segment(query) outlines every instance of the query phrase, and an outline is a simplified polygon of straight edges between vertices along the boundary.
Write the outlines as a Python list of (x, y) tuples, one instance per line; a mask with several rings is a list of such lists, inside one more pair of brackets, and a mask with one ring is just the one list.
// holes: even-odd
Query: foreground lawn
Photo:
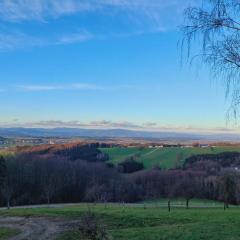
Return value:
[(7, 239), (5, 238), (11, 237), (17, 234), (18, 234), (19, 231), (15, 229), (7, 228), (0, 227), (0, 240)]
[[(221, 207), (199, 208), (186, 209), (182, 208), (173, 208), (172, 212), (168, 213), (166, 208), (152, 206), (147, 204), (147, 208), (144, 209), (143, 205), (125, 205), (125, 207), (120, 205), (107, 205), (107, 208), (103, 205), (93, 205), (81, 204), (74, 206), (69, 206), (61, 208), (46, 208), (24, 209), (15, 209), (8, 211), (0, 211), (0, 215), (29, 216), (64, 217), (64, 218), (75, 219), (79, 217), (85, 212), (89, 210), (93, 211), (107, 227), (110, 234), (114, 240), (172, 240), (176, 239), (183, 240), (191, 240), (208, 239), (217, 240), (221, 239), (228, 240), (240, 240), (240, 208), (231, 208), (225, 211)], [(79, 235), (77, 228), (65, 233), (58, 240), (71, 240), (78, 239)]]
[[(174, 209), (170, 214), (163, 208), (158, 209), (152, 208), (147, 209), (137, 208), (128, 208), (124, 210), (123, 209), (109, 208), (104, 211), (97, 208), (94, 210), (108, 227), (109, 233), (113, 239), (120, 240), (171, 240), (175, 239), (184, 240), (189, 240), (210, 239), (217, 240), (221, 239), (230, 240), (235, 240), (240, 239), (240, 220), (239, 216), (240, 212), (238, 209), (230, 209), (227, 211), (220, 209), (191, 209), (187, 210), (183, 209)], [(58, 239), (60, 240), (73, 240), (78, 238), (79, 234), (76, 230), (66, 233)]]
[[(190, 207), (196, 208), (202, 208), (219, 207), (219, 208), (223, 207), (223, 203), (218, 201), (209, 200), (197, 199), (191, 199), (189, 203)], [(158, 207), (167, 207), (167, 199), (162, 199), (162, 198), (158, 200), (148, 200), (141, 203), (143, 204), (147, 204), (147, 206)], [(178, 207), (183, 207), (183, 209), (186, 205), (186, 200), (181, 198), (177, 198), (179, 199), (172, 199), (171, 202), (171, 206)]]

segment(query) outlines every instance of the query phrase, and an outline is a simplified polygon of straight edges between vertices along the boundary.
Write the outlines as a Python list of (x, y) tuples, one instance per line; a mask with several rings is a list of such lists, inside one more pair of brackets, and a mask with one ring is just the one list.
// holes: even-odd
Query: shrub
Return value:
[(95, 215), (91, 212), (87, 212), (81, 217), (79, 229), (81, 233), (83, 236), (84, 237), (90, 240), (110, 240), (110, 238), (108, 235), (107, 231), (106, 226), (101, 223)]
[(140, 162), (135, 161), (133, 157), (132, 157), (130, 158), (129, 158), (122, 162), (118, 164), (118, 168), (119, 172), (126, 173), (131, 173), (139, 171), (144, 169), (143, 163), (138, 163)]

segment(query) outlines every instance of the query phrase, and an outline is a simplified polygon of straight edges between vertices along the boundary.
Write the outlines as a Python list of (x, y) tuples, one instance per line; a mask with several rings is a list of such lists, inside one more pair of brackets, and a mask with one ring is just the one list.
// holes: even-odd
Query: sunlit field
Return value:
[(225, 146), (227, 147), (201, 148), (197, 147), (193, 148), (170, 147), (168, 148), (137, 148), (139, 147), (121, 148), (116, 147), (114, 148), (102, 148), (101, 151), (108, 154), (110, 158), (109, 162), (114, 163), (112, 164), (117, 164), (134, 155), (138, 161), (143, 163), (145, 168), (149, 169), (153, 167), (159, 166), (165, 169), (172, 168), (177, 166), (181, 166), (184, 162), (185, 159), (193, 155), (200, 154), (215, 154), (223, 152), (240, 152), (240, 147), (229, 147)]

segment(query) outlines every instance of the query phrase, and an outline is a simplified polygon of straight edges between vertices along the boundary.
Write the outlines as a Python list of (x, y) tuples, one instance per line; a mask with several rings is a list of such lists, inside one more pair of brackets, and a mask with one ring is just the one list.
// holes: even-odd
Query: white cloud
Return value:
[(65, 90), (102, 90), (103, 88), (99, 86), (93, 84), (77, 83), (76, 84), (60, 85), (23, 85), (15, 86), (18, 90), (34, 92), (35, 91), (48, 91)]
[(26, 91), (49, 91), (63, 89), (57, 86), (43, 85), (21, 85), (23, 86), (18, 86), (19, 89)]
[(55, 120), (42, 120), (44, 121), (26, 122), (22, 122), (18, 121), (18, 122), (14, 121), (6, 123), (2, 122), (0, 122), (0, 127), (17, 127), (46, 128), (56, 128), (60, 127), (71, 128), (77, 128), (96, 129), (114, 129), (118, 128), (125, 129), (139, 129), (143, 128), (140, 125), (126, 121), (118, 121), (114, 122), (114, 121), (103, 120), (87, 122), (83, 122), (76, 120), (69, 121)]
[(76, 33), (67, 34), (59, 38), (56, 42), (56, 44), (68, 44), (81, 42), (93, 39), (95, 37), (90, 33), (85, 31), (81, 31)]
[(86, 31), (81, 31), (70, 33), (64, 33), (63, 35), (57, 36), (48, 37), (44, 36), (32, 36), (34, 35), (24, 33), (18, 30), (8, 31), (6, 31), (2, 30), (0, 34), (0, 51), (12, 50), (24, 48), (28, 48), (44, 46), (57, 45), (65, 44), (69, 44), (87, 41), (93, 39), (95, 36), (91, 34)]
[[(182, 11), (189, 3), (198, 1), (200, 0), (186, 0), (180, 3), (179, 0), (0, 0), (0, 50), (12, 50), (22, 48), (61, 44), (71, 44), (96, 39), (110, 37), (124, 36), (165, 31), (166, 29), (174, 27), (179, 24), (179, 20), (182, 15)], [(105, 29), (104, 26), (99, 26), (102, 32), (91, 31), (91, 27), (87, 26), (82, 26), (83, 30), (79, 30), (79, 23), (75, 22), (75, 26), (67, 32), (65, 27), (59, 34), (55, 29), (47, 34), (41, 34), (42, 27), (44, 29), (45, 24), (49, 27), (54, 22), (63, 16), (69, 16), (92, 13), (91, 18), (99, 15), (104, 16), (111, 21), (112, 17), (119, 17), (120, 21), (124, 21), (129, 30), (119, 32), (117, 27), (114, 33), (109, 29)], [(40, 25), (36, 24), (36, 27), (40, 29), (39, 34), (33, 33), (23, 24), (26, 22), (36, 23), (40, 22)]]
[(62, 84), (64, 85), (59, 84), (53, 85), (55, 84), (35, 85), (31, 84), (21, 85), (12, 86), (12, 90), (27, 91), (32, 92), (51, 91), (70, 90), (102, 90), (109, 91), (128, 90), (140, 90), (142, 89), (138, 86), (130, 85), (100, 85), (84, 83), (74, 83), (70, 84)]
[(7, 21), (17, 21), (34, 20), (38, 20), (42, 21), (47, 18), (51, 17), (55, 18), (64, 15), (75, 14), (80, 12), (101, 11), (101, 12), (109, 10), (110, 7), (116, 10), (136, 12), (143, 14), (154, 19), (158, 19), (158, 15), (161, 15), (161, 11), (169, 8), (173, 8), (176, 10), (183, 8), (188, 4), (196, 0), (187, 0), (183, 2), (176, 0), (2, 0), (0, 3), (0, 14), (1, 18)]
[(234, 128), (217, 127), (213, 128), (202, 128), (195, 126), (183, 126), (165, 125), (161, 125), (157, 123), (138, 123), (127, 121), (120, 121), (100, 120), (87, 122), (83, 122), (78, 120), (65, 121), (59, 120), (47, 120), (27, 122), (21, 122), (19, 119), (7, 122), (0, 122), (0, 127), (15, 127), (38, 128), (72, 128), (95, 129), (123, 129), (143, 131), (160, 132), (184, 133), (213, 134), (239, 134), (240, 129)]
[(68, 89), (77, 89), (75, 90), (79, 89), (82, 90), (80, 89), (93, 90), (104, 90), (104, 87), (93, 84), (75, 83), (77, 84), (75, 84), (69, 85)]
[(86, 0), (86, 2), (82, 1), (68, 0), (2, 0), (0, 3), (0, 15), (3, 20), (8, 21), (19, 21), (34, 20), (38, 20), (42, 21), (48, 17), (58, 17), (62, 15), (71, 14), (80, 11), (84, 11), (88, 10), (90, 6)]
[(2, 51), (6, 50), (10, 50), (18, 48), (26, 47), (26, 46), (30, 47), (35, 46), (39, 46), (44, 44), (44, 40), (31, 36), (25, 34), (19, 31), (5, 32), (2, 31), (0, 34), (0, 50)]
[(144, 125), (142, 126), (147, 127), (156, 127), (157, 125), (157, 123), (153, 122), (147, 122), (142, 124)]

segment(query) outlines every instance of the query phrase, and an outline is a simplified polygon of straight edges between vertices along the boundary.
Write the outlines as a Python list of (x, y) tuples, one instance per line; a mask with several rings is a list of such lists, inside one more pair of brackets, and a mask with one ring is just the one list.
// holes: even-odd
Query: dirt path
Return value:
[(155, 148), (157, 149), (154, 149), (151, 151), (143, 155), (142, 157), (145, 157), (150, 155), (158, 150), (159, 150), (159, 148)]
[(50, 240), (54, 239), (61, 233), (72, 228), (77, 225), (78, 220), (71, 220), (67, 221), (60, 218), (48, 218), (40, 217), (42, 218), (22, 217), (0, 217), (0, 226), (3, 227), (7, 227), (12, 228), (19, 229), (21, 233), (16, 236), (10, 238), (7, 240)]

